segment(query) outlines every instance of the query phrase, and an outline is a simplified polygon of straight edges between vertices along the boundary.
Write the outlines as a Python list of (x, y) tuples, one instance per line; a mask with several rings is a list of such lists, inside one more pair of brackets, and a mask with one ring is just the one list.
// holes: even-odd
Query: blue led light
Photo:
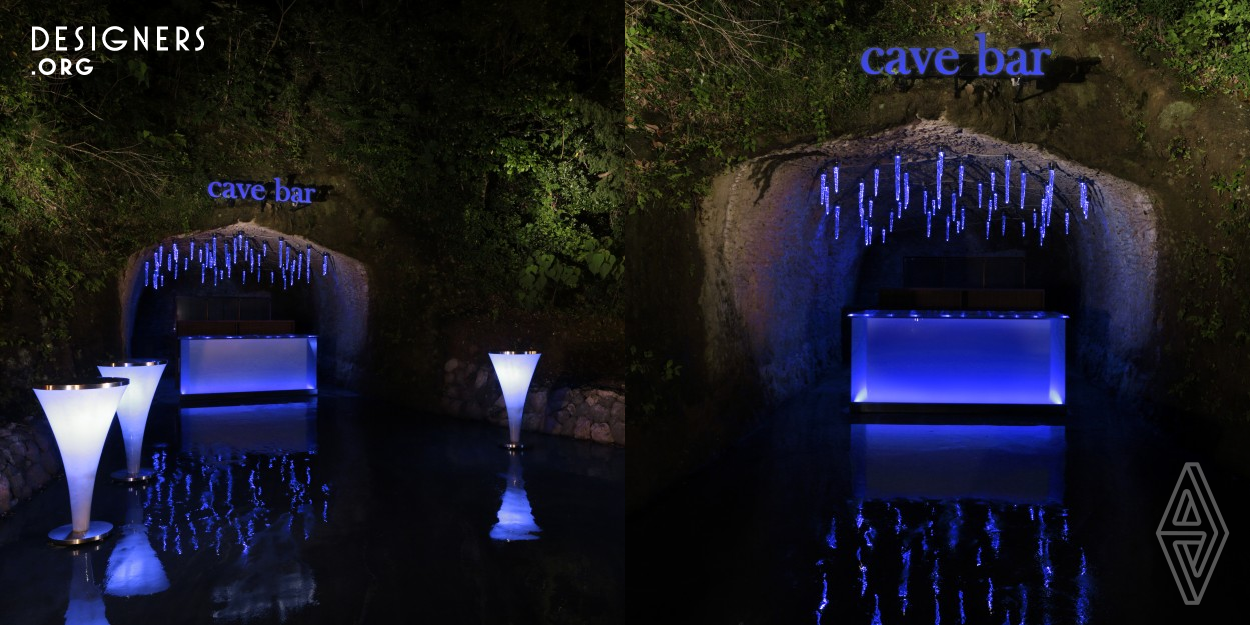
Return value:
[(902, 184), (901, 171), (901, 155), (896, 154), (894, 158), (894, 173), (895, 195), (896, 204), (901, 201), (901, 188)]
[(1004, 188), (1003, 197), (1010, 197), (1011, 162), (1011, 158), (1009, 154), (1004, 158)]
[(316, 366), (317, 336), (291, 335), (287, 336), (243, 337), (181, 337), (181, 391), (182, 395), (297, 390), (313, 390), (317, 389)]
[(1088, 219), (1088, 215), (1089, 205), (1087, 183), (1082, 179), (1079, 184), (1079, 204), (1082, 210), (1083, 215), (1083, 219)]
[(851, 315), (852, 341), (851, 393), (853, 402), (944, 404), (1012, 404), (1063, 405), (1065, 397), (1064, 316), (1055, 314), (1018, 319), (975, 312), (962, 318), (942, 318), (940, 313), (926, 312), (915, 318), (885, 316), (886, 310)]
[(828, 208), (829, 196), (828, 190), (826, 183), (827, 174), (821, 172), (819, 185), (820, 193), (820, 204), (825, 210), (825, 214), (829, 215), (829, 206)]

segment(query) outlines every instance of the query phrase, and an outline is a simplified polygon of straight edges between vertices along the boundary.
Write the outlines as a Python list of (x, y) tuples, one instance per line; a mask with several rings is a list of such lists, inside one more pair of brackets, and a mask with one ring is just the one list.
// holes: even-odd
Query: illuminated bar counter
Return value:
[(316, 393), (317, 335), (279, 335), (233, 336), (180, 336), (180, 369), (181, 395), (190, 395), (290, 391), (306, 391)]
[(1065, 402), (1065, 323), (1068, 316), (1052, 312), (910, 311), (872, 310), (849, 314), (851, 329), (851, 406), (860, 409), (876, 406), (957, 404), (1062, 406)]

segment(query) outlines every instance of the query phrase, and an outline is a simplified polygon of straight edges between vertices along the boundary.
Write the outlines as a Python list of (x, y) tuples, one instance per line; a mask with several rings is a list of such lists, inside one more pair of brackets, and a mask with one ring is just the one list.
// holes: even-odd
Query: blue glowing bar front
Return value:
[(195, 336), (181, 337), (180, 379), (182, 395), (241, 393), (283, 391), (316, 391), (317, 337), (312, 335), (277, 335), (273, 336)]
[(853, 403), (920, 404), (1064, 405), (1065, 401), (1065, 315), (1050, 312), (896, 311), (866, 311), (851, 314), (851, 395)]

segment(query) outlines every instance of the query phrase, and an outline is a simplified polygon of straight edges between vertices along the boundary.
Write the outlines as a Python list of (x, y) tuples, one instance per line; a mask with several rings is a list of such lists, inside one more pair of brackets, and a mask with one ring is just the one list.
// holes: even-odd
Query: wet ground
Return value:
[[(779, 409), (765, 428), (628, 520), (633, 547), (629, 556), (631, 622), (764, 623), (1132, 623), (1222, 622), (1242, 613), (1250, 576), (1250, 485), (1227, 468), (1183, 448), (1096, 390), (1070, 384), (1068, 414), (1064, 418), (996, 415), (878, 415), (849, 413), (847, 375), (841, 372)], [(1175, 553), (1192, 555), (1196, 591), (1209, 579), (1197, 605), (1186, 605), (1156, 535), (1186, 462), (1198, 462), (1229, 533), (1219, 556), (1201, 541), (1212, 541), (1211, 507), (1180, 493), (1178, 510), (1164, 530), (1190, 532)]]
[(623, 623), (624, 543), (624, 451), (583, 441), (522, 434), (532, 449), (515, 456), (499, 448), (507, 430), (476, 423), (427, 416), (329, 391), (316, 398), (259, 405), (179, 407), (176, 396), (163, 387), (152, 410), (144, 458), (158, 473), (147, 486), (131, 489), (109, 482), (107, 472), (125, 465), (117, 423), (106, 442), (91, 518), (114, 523), (116, 533), (96, 548), (76, 551), (47, 544), (46, 533), (69, 520), (68, 496), (63, 478), (0, 520), (0, 623), (494, 623)]

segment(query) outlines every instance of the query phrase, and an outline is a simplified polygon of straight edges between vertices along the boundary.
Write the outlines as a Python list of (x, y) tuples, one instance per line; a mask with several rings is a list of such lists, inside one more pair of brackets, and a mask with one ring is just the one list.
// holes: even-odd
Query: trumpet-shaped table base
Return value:
[(128, 470), (124, 469), (115, 471), (110, 474), (111, 479), (124, 483), (136, 483), (145, 482), (153, 477), (154, 473), (152, 469), (141, 468), (137, 474), (131, 474)]
[(80, 535), (74, 535), (72, 524), (67, 524), (56, 528), (49, 532), (48, 536), (50, 541), (59, 545), (79, 545), (89, 543), (99, 542), (111, 534), (114, 526), (106, 521), (89, 521), (88, 529)]

